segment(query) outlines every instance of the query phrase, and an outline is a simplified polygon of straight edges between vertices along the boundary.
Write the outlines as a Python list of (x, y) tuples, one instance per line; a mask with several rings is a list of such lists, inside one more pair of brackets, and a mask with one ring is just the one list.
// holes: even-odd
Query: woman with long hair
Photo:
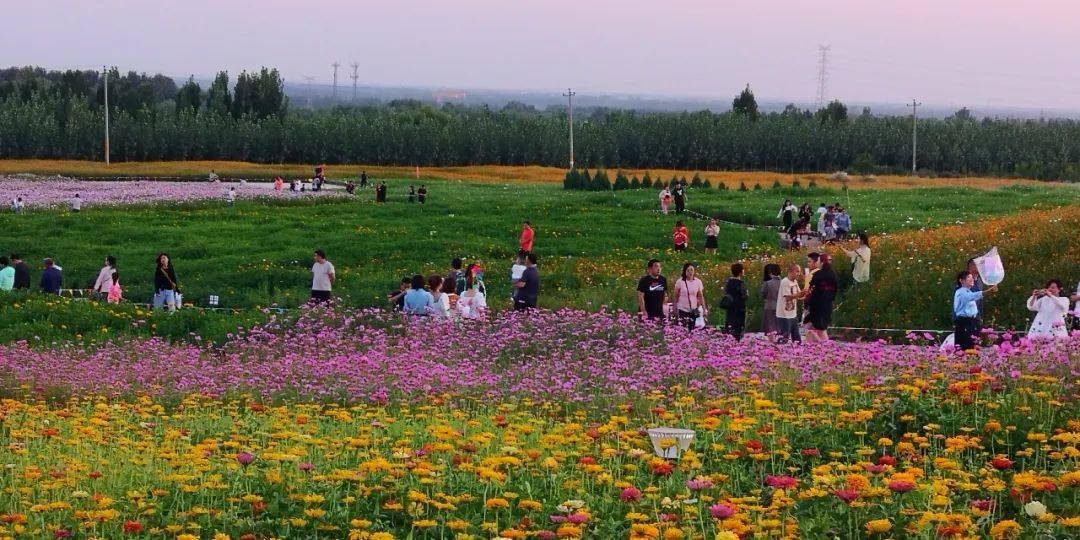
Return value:
[(450, 304), (449, 295), (442, 291), (444, 280), (443, 276), (435, 275), (431, 275), (428, 279), (428, 288), (431, 292), (433, 300), (433, 307), (431, 311), (432, 316), (439, 318), (448, 318), (450, 315)]
[(797, 211), (797, 209), (788, 198), (785, 200), (781, 206), (777, 217), (782, 218), (785, 231), (790, 228), (794, 220), (794, 215)]
[(154, 297), (154, 308), (159, 309), (164, 306), (171, 312), (175, 311), (178, 305), (177, 300), (179, 292), (178, 283), (172, 261), (167, 253), (162, 252), (157, 255), (154, 281), (156, 293)]
[(831, 264), (831, 257), (823, 252), (819, 257), (820, 268), (813, 275), (808, 285), (807, 299), (805, 303), (808, 313), (808, 321), (811, 326), (807, 336), (807, 341), (829, 341), (827, 330), (831, 323), (831, 319), (834, 306), (833, 304), (838, 288), (836, 276)]
[(100, 270), (92, 291), (94, 295), (101, 299), (107, 299), (108, 294), (113, 282), (112, 276), (117, 271), (116, 266), (117, 262), (115, 256), (108, 255), (105, 260), (105, 264)]
[(483, 317), (487, 308), (486, 297), (483, 282), (480, 278), (478, 265), (473, 264), (468, 267), (465, 278), (466, 282), (465, 290), (461, 294), (457, 303), (457, 311), (461, 317), (471, 319), (478, 319)]
[(676, 281), (673, 291), (673, 303), (677, 311), (679, 324), (686, 326), (690, 330), (694, 329), (698, 316), (703, 317), (707, 315), (707, 310), (703, 290), (703, 283), (695, 276), (696, 268), (693, 263), (684, 263), (680, 279)]
[(706, 237), (704, 249), (705, 252), (711, 254), (715, 254), (718, 244), (718, 236), (720, 229), (718, 225), (718, 222), (715, 218), (710, 220), (709, 224), (705, 227), (705, 237)]
[(1057, 279), (1048, 280), (1043, 289), (1035, 289), (1027, 301), (1027, 308), (1036, 314), (1027, 334), (1028, 338), (1067, 338), (1069, 333), (1065, 323), (1065, 318), (1069, 308), (1069, 297), (1060, 296), (1063, 284)]

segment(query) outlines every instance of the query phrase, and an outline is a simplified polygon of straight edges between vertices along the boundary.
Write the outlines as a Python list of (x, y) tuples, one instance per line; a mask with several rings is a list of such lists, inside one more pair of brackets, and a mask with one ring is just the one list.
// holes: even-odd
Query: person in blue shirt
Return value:
[(425, 281), (423, 276), (418, 274), (413, 276), (410, 289), (406, 293), (404, 297), (404, 312), (407, 314), (425, 316), (430, 314), (430, 310), (435, 306), (434, 298), (431, 293), (424, 289)]
[(978, 301), (987, 293), (993, 293), (997, 291), (996, 284), (984, 290), (975, 290), (976, 282), (975, 274), (966, 270), (959, 273), (957, 277), (957, 288), (954, 293), (953, 305), (954, 329), (955, 344), (958, 349), (963, 350), (973, 349), (975, 345), (974, 336), (978, 334), (980, 327), (979, 317), (980, 313)]
[(61, 288), (62, 276), (60, 268), (56, 266), (51, 258), (44, 259), (44, 269), (40, 279), (40, 289), (47, 294), (59, 294)]

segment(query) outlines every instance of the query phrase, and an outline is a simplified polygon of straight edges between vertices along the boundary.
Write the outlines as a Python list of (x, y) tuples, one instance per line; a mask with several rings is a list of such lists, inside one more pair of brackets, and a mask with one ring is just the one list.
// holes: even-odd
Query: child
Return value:
[(122, 289), (119, 283), (119, 279), (118, 272), (112, 272), (112, 283), (108, 291), (107, 302), (111, 304), (118, 304), (122, 299)]
[[(521, 279), (526, 268), (525, 263), (525, 251), (519, 251), (515, 258), (514, 263), (511, 268), (511, 285), (512, 285)], [(515, 299), (518, 288), (512, 288), (512, 293), (511, 298)]]

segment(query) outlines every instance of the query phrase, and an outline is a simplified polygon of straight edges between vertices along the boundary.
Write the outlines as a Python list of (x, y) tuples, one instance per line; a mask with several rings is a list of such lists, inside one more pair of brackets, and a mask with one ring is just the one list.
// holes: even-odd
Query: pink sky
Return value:
[(903, 102), (915, 97), (928, 104), (1017, 106), (1080, 109), (1080, 1), (955, 1), (669, 0), (665, 1), (557, 0), (237, 1), (43, 0), (10, 3), (4, 7), (5, 29), (0, 34), (0, 65), (39, 65), (58, 68), (90, 68), (108, 64), (125, 69), (206, 76), (222, 68), (233, 73), (266, 65), (278, 67), (287, 80), (299, 82), (307, 75), (328, 83), (333, 60), (340, 61), (343, 83), (354, 60), (360, 64), (360, 84), (554, 90), (572, 86), (584, 93), (612, 92), (728, 98), (749, 82), (761, 99), (812, 101), (815, 97), (818, 43), (832, 45), (828, 95), (847, 101)]

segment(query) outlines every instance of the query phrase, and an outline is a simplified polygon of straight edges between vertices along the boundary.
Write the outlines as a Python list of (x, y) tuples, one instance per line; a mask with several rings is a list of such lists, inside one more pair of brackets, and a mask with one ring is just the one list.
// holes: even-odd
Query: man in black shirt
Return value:
[(13, 289), (29, 289), (30, 287), (31, 281), (29, 269), (25, 262), (21, 260), (20, 254), (10, 254), (11, 264), (15, 271)]
[(411, 280), (408, 276), (401, 280), (398, 290), (389, 292), (387, 296), (389, 303), (393, 305), (396, 311), (403, 311), (404, 307), (404, 298), (409, 289), (411, 284)]
[(741, 340), (744, 332), (746, 309), (746, 302), (748, 294), (743, 278), (745, 269), (741, 263), (733, 263), (731, 267), (731, 276), (725, 284), (724, 290), (726, 307), (726, 319), (723, 332), (734, 336), (736, 340)]
[(638, 297), (639, 314), (645, 319), (663, 321), (664, 317), (663, 309), (667, 295), (667, 279), (661, 275), (661, 263), (655, 259), (650, 259), (647, 264), (647, 274), (640, 279), (637, 287)]
[(538, 295), (540, 287), (540, 279), (537, 267), (537, 258), (535, 254), (529, 253), (526, 257), (526, 267), (521, 278), (513, 285), (519, 289), (515, 299), (515, 310), (524, 310), (536, 307)]

